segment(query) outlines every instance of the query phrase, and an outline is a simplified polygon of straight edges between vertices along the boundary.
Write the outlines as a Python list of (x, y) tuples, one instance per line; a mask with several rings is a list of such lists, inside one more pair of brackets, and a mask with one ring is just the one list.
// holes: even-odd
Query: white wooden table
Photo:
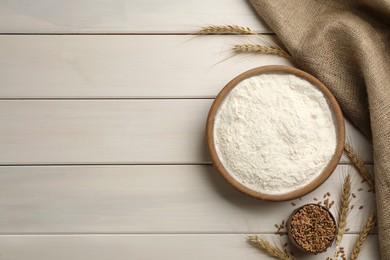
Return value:
[[(261, 33), (272, 33), (256, 16), (246, 1), (228, 0), (202, 0), (185, 2), (176, 0), (66, 0), (0, 0), (0, 253), (0, 259), (65, 260), (76, 259), (269, 259), (246, 243), (245, 233), (261, 233), (278, 245), (283, 244), (287, 237), (274, 236), (275, 224), (285, 220), (294, 208), (290, 202), (270, 203), (249, 198), (231, 188), (213, 169), (205, 148), (204, 128), (207, 114), (214, 97), (227, 82), (240, 73), (258, 66), (274, 64), (291, 65), (287, 59), (270, 56), (237, 56), (230, 58), (229, 48), (235, 43), (254, 42), (255, 38), (239, 36), (197, 36), (191, 35), (202, 26), (212, 24), (235, 24), (249, 27)], [(320, 197), (328, 190), (336, 201), (346, 173), (353, 174), (353, 189), (364, 188), (353, 201), (355, 206), (348, 220), (349, 231), (342, 242), (348, 251), (374, 203), (373, 194), (368, 191), (344, 156), (338, 168), (327, 182), (316, 191), (295, 202), (298, 206)], [(368, 164), (373, 162), (370, 144), (347, 123), (347, 137)], [(378, 259), (377, 235), (373, 234), (364, 248), (361, 259)], [(305, 259), (326, 259), (323, 254)]]

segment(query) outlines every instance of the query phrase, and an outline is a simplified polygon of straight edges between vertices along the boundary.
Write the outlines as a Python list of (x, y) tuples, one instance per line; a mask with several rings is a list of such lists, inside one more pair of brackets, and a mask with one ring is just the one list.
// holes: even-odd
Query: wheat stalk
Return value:
[(290, 58), (290, 55), (285, 52), (284, 50), (279, 47), (261, 46), (263, 45), (253, 44), (237, 44), (233, 46), (233, 48), (234, 52), (239, 53), (247, 53), (266, 54), (270, 54), (277, 55), (282, 57), (286, 57)]
[(375, 216), (376, 215), (372, 212), (368, 218), (365, 224), (365, 225), (359, 233), (357, 240), (356, 240), (351, 252), (349, 259), (352, 260), (353, 260), (357, 259), (361, 251), (365, 240), (375, 225), (375, 220), (376, 222)]
[(364, 163), (364, 162), (353, 149), (351, 145), (347, 143), (346, 142), (344, 150), (347, 156), (350, 160), (353, 165), (363, 179), (363, 180), (367, 182), (372, 190), (375, 191), (375, 183), (371, 176), (371, 175), (368, 169)]
[(204, 35), (223, 34), (231, 34), (250, 35), (256, 35), (257, 33), (253, 31), (249, 28), (235, 25), (209, 25), (211, 26), (206, 26), (201, 28), (201, 30), (197, 32), (197, 34)]
[(334, 258), (336, 259), (339, 252), (339, 246), (343, 237), (345, 230), (347, 221), (347, 217), (349, 213), (350, 209), (349, 204), (350, 204), (351, 182), (350, 175), (347, 175), (344, 181), (341, 199), (339, 207), (338, 222), (338, 226), (336, 234), (336, 243), (335, 241), (336, 247)]
[(263, 237), (255, 235), (251, 235), (253, 236), (248, 236), (248, 241), (253, 245), (259, 248), (264, 252), (270, 256), (281, 260), (295, 260), (295, 258), (289, 254), (276, 247), (272, 245), (266, 240)]

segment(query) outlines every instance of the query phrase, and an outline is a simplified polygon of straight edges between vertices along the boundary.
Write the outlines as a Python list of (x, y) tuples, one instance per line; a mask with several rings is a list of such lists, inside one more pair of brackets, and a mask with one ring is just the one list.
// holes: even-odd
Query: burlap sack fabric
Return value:
[(376, 181), (376, 196), (378, 215), (379, 237), (382, 259), (390, 259), (390, 0), (269, 0), (249, 0), (259, 15), (277, 35), (297, 62), (299, 67), (317, 77), (333, 92), (340, 104), (346, 117), (350, 119), (368, 138), (372, 139), (374, 150), (374, 166)]

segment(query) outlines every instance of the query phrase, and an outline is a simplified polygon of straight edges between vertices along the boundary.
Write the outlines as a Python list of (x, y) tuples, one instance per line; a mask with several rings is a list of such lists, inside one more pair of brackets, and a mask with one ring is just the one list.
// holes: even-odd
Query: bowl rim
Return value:
[[(293, 67), (278, 65), (272, 65), (254, 68), (239, 75), (229, 82), (219, 93), (212, 104), (207, 118), (206, 131), (207, 147), (213, 163), (217, 170), (228, 183), (241, 192), (251, 197), (258, 199), (270, 201), (283, 201), (295, 199), (304, 196), (317, 188), (327, 180), (336, 168), (343, 152), (345, 143), (345, 127), (343, 114), (336, 99), (326, 86), (313, 76), (303, 71)], [(335, 122), (337, 143), (335, 152), (325, 168), (316, 178), (306, 185), (296, 190), (282, 194), (267, 194), (252, 190), (235, 180), (224, 167), (217, 154), (214, 142), (214, 124), (215, 116), (222, 102), (228, 93), (239, 83), (245, 79), (262, 74), (268, 73), (292, 74), (306, 80), (314, 85), (323, 93), (329, 104), (333, 113), (333, 117)]]

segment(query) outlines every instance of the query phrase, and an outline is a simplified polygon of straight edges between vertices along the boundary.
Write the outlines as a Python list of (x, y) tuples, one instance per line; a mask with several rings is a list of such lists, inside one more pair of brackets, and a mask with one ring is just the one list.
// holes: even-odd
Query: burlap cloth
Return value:
[(376, 182), (376, 198), (378, 215), (379, 239), (382, 259), (390, 259), (390, 0), (264, 0), (249, 0), (259, 15), (277, 35), (296, 61), (299, 67), (315, 76), (328, 86), (339, 102), (346, 117), (372, 141), (374, 150), (374, 167)]

